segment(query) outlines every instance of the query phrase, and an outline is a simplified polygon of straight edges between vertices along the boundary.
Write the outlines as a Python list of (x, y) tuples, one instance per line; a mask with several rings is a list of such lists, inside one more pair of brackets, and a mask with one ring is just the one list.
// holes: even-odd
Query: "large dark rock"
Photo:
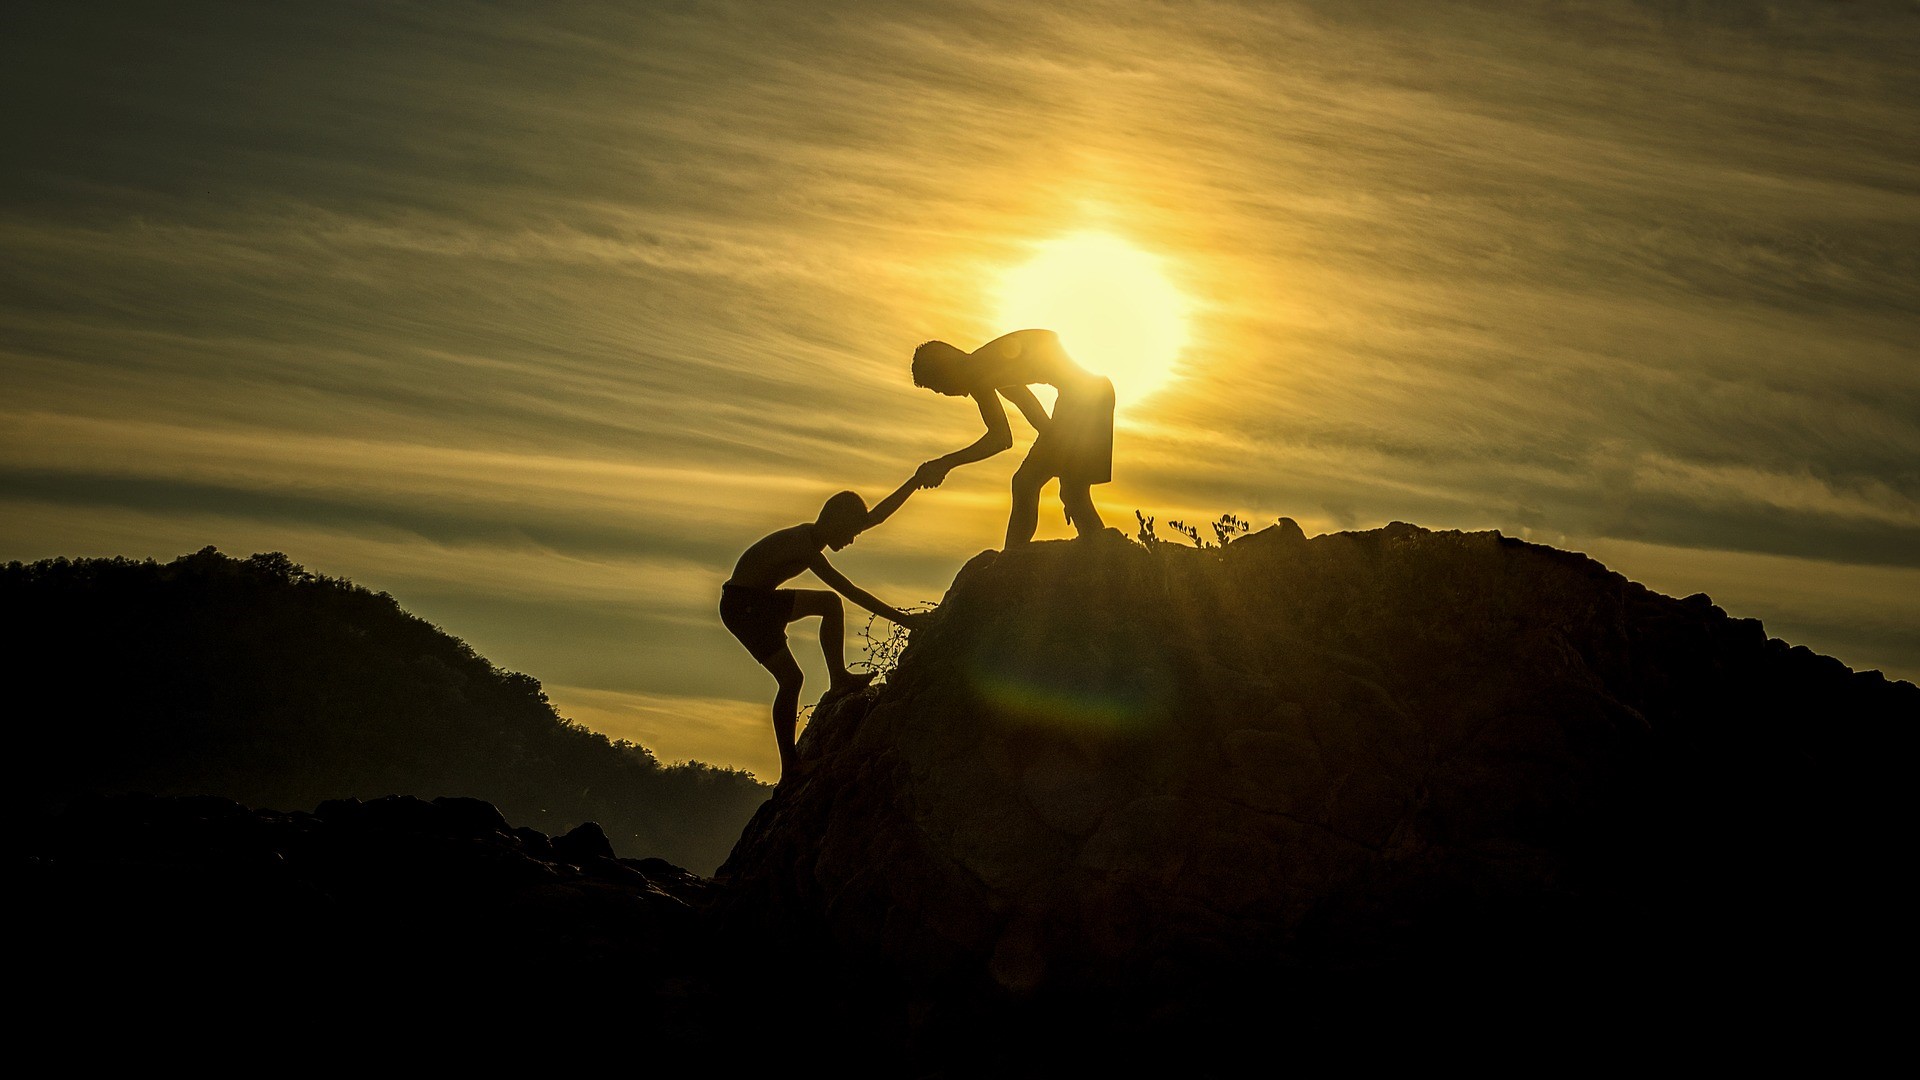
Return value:
[(581, 826), (572, 836), (579, 858), (560, 858), (551, 839), (530, 829), (511, 830), (497, 809), (479, 800), (420, 800), (409, 796), (329, 801), (312, 814), (256, 810), (211, 797), (86, 797), (30, 819), (15, 830), (9, 912), (23, 932), (12, 950), (12, 972), (52, 1001), (67, 993), (130, 1007), (147, 1018), (193, 1012), (191, 991), (229, 999), (243, 987), (272, 988), (303, 1023), (361, 1021), (366, 991), (416, 997), (430, 985), (452, 984), (468, 1008), (551, 1005), (553, 995), (588, 987), (625, 1011), (630, 1030), (697, 1034), (729, 1013), (713, 1006), (699, 914), (709, 883), (661, 860), (616, 860), (598, 827)]
[(753, 820), (721, 872), (725, 926), (807, 971), (839, 970), (935, 1053), (975, 1044), (980, 1030), (1080, 1033), (1143, 1048), (1149, 1039), (1251, 1039), (1274, 1016), (1367, 1015), (1384, 997), (1425, 1010), (1548, 1007), (1566, 1017), (1625, 992), (1647, 1001), (1683, 991), (1751, 1002), (1841, 975), (1849, 949), (1874, 948), (1893, 922), (1888, 857), (1911, 815), (1898, 798), (1920, 691), (1768, 638), (1757, 621), (1731, 618), (1704, 597), (1661, 597), (1584, 557), (1490, 534), (1435, 533), (1398, 523), (1381, 530), (1314, 538), (1280, 526), (1213, 550), (1130, 544), (1115, 534), (980, 555), (969, 563), (883, 687), (816, 714), (800, 743), (809, 774), (783, 784)]
[(596, 860), (612, 860), (615, 854), (604, 832), (597, 823), (587, 822), (578, 826), (564, 835), (553, 839), (551, 846), (557, 856), (575, 863), (588, 864)]

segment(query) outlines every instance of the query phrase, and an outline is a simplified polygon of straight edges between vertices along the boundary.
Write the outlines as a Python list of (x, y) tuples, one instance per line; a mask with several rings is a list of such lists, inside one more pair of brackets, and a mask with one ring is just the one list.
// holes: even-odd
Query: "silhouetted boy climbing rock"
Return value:
[[(819, 704), (826, 704), (864, 688), (875, 676), (848, 672), (844, 662), (842, 595), (881, 617), (912, 630), (919, 618), (887, 605), (850, 582), (827, 561), (822, 548), (841, 549), (895, 512), (921, 483), (917, 477), (906, 482), (870, 511), (858, 493), (843, 490), (828, 499), (814, 522), (798, 524), (767, 535), (744, 551), (723, 589), (719, 612), (725, 625), (757, 661), (774, 675), (779, 686), (771, 714), (782, 765), (782, 780), (796, 774), (795, 730), (799, 697), (805, 677), (787, 645), (786, 624), (811, 615), (822, 618), (818, 640), (833, 681)], [(809, 569), (834, 591), (780, 588), (783, 583)]]

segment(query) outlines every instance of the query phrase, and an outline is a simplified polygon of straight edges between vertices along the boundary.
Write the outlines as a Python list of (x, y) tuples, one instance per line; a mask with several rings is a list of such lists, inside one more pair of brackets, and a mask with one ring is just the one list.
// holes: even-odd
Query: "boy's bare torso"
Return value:
[(997, 388), (1042, 384), (1064, 389), (1067, 384), (1087, 380), (1091, 375), (1071, 360), (1060, 346), (1056, 335), (1049, 331), (1018, 331), (999, 338), (971, 354), (976, 366), (972, 375), (979, 386)]
[(750, 588), (776, 588), (812, 567), (822, 553), (823, 543), (817, 539), (812, 523), (803, 523), (769, 534), (749, 547), (738, 560), (727, 584)]

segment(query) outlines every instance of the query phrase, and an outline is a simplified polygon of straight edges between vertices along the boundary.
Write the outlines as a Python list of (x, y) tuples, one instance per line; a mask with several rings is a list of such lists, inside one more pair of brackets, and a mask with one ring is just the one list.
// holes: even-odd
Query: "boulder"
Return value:
[(1590, 1004), (1632, 984), (1653, 993), (1707, 970), (1715, 988), (1744, 998), (1824, 973), (1803, 968), (1884, 873), (1874, 852), (1905, 818), (1887, 762), (1920, 714), (1920, 692), (1790, 648), (1703, 600), (1662, 597), (1581, 556), (1486, 533), (1435, 533), (1407, 524), (1307, 539), (1288, 522), (1215, 549), (1136, 544), (1105, 536), (983, 553), (969, 563), (881, 687), (817, 712), (798, 745), (809, 770), (762, 806), (724, 866), (717, 917), (728, 933), (809, 970), (836, 970), (900, 1008), (925, 1038), (960, 1047), (981, 1023), (1180, 1041), (1236, 1033), (1277, 1009), (1299, 1018), (1344, 1001), (1360, 1016), (1383, 994), (1453, 1005), (1495, 994), (1509, 1006), (1570, 995)]

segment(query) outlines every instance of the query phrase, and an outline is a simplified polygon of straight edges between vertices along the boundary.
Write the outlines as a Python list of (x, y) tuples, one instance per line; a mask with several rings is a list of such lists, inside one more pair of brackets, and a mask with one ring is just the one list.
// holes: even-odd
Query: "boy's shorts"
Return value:
[(719, 612), (723, 624), (743, 645), (754, 659), (762, 660), (787, 646), (785, 627), (791, 618), (795, 600), (795, 591), (791, 589), (768, 589), (727, 584), (723, 586)]
[(1019, 470), (1030, 479), (1059, 477), (1063, 483), (1105, 484), (1112, 480), (1115, 392), (1110, 380), (1100, 377), (1062, 389), (1055, 402), (1052, 426), (1037, 436)]

